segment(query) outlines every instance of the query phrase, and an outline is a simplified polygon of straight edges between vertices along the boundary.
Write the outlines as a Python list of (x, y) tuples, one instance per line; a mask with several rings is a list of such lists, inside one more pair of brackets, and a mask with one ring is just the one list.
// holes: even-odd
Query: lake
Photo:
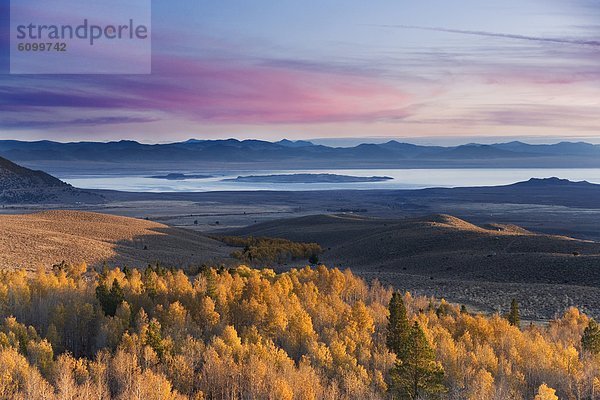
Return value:
[[(418, 189), (432, 187), (455, 187), (504, 185), (536, 178), (556, 177), (576, 181), (586, 180), (592, 183), (600, 184), (600, 169), (510, 169), (359, 169), (325, 170), (237, 171), (233, 172), (173, 171), (158, 172), (146, 175), (161, 175), (173, 172), (212, 175), (211, 178), (199, 179), (171, 180), (150, 178), (146, 176), (102, 175), (84, 175), (58, 176), (63, 180), (79, 188), (116, 190), (142, 192), (195, 192), (218, 191), (288, 190), (293, 191), (354, 189), (364, 190), (373, 189)], [(334, 174), (366, 177), (373, 176), (390, 176), (392, 180), (380, 182), (345, 183), (272, 183), (223, 181), (241, 176), (254, 175), (301, 174)]]

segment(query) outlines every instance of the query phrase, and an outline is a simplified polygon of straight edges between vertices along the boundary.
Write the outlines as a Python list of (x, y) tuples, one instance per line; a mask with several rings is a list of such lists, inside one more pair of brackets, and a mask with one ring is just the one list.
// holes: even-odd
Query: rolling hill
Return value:
[(370, 218), (351, 215), (317, 215), (262, 223), (228, 232), (227, 234), (278, 237), (295, 241), (316, 242), (325, 249), (319, 260), (329, 266), (348, 268), (369, 280), (375, 278), (398, 289), (420, 294), (446, 298), (453, 302), (464, 303), (492, 312), (515, 297), (520, 302), (523, 315), (531, 319), (547, 319), (571, 305), (576, 305), (593, 315), (600, 316), (600, 243), (559, 236), (538, 234), (513, 225), (493, 224), (478, 226), (454, 217), (438, 214), (423, 218), (389, 219)]
[(6, 159), (0, 157), (0, 204), (12, 204), (23, 203), (27, 204), (36, 203), (60, 203), (64, 204), (73, 203), (100, 203), (104, 201), (103, 196), (87, 191), (78, 189), (42, 171), (35, 171), (18, 165)]
[[(419, 294), (439, 296), (458, 303), (464, 302), (482, 310), (494, 311), (498, 305), (509, 303), (511, 298), (519, 298), (524, 318), (547, 319), (568, 305), (575, 305), (594, 316), (600, 308), (600, 243), (559, 236), (537, 234), (514, 225), (490, 224), (479, 226), (451, 216), (438, 214), (423, 218), (389, 219), (343, 215), (318, 215), (272, 221), (219, 233), (233, 235), (247, 235), (285, 238), (296, 242), (317, 242), (325, 249), (319, 260), (328, 266), (349, 267), (356, 273), (368, 279), (376, 278), (384, 283)], [(165, 266), (190, 267), (193, 272), (202, 264), (215, 265), (235, 263), (229, 256), (235, 249), (197, 232), (140, 219), (77, 211), (51, 211), (24, 215), (0, 215), (0, 268), (23, 268), (30, 271), (39, 268), (48, 268), (63, 261), (74, 264), (86, 261), (90, 267), (100, 268), (104, 265), (139, 267), (158, 262)], [(298, 262), (278, 267), (284, 269), (305, 264)]]
[(480, 227), (449, 215), (435, 215), (423, 218), (410, 218), (399, 220), (371, 218), (348, 215), (318, 215), (260, 224), (234, 231), (238, 235), (279, 237), (295, 241), (319, 243), (326, 250), (322, 258), (325, 263), (350, 267), (354, 270), (374, 270), (401, 271), (440, 278), (469, 279), (502, 282), (570, 283), (600, 286), (600, 243), (580, 240), (560, 236), (536, 234), (514, 225), (493, 224)]
[(232, 249), (223, 244), (191, 231), (175, 228), (149, 221), (87, 212), (67, 211), (50, 211), (40, 213), (21, 215), (0, 215), (0, 268), (24, 268), (29, 270), (39, 268), (48, 268), (63, 261), (73, 264), (85, 262), (90, 266), (98, 268), (105, 264), (112, 266), (144, 267), (150, 263), (160, 262), (166, 266), (176, 266), (185, 268), (190, 265), (198, 266), (204, 263), (217, 265), (231, 253)]

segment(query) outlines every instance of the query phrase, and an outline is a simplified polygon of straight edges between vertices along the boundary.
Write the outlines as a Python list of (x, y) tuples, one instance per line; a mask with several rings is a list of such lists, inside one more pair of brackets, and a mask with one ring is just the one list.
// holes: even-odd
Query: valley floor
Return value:
[[(421, 217), (437, 213), (451, 214), (481, 226), (491, 223), (514, 224), (536, 233), (563, 235), (591, 241), (600, 240), (600, 208), (578, 207), (561, 204), (537, 204), (517, 203), (514, 198), (495, 197), (486, 201), (466, 201), (432, 195), (418, 198), (394, 191), (332, 191), (328, 192), (244, 192), (181, 193), (163, 194), (103, 192), (110, 199), (106, 204), (86, 206), (80, 205), (69, 208), (148, 220), (176, 228), (183, 228), (210, 235), (241, 231), (252, 225), (318, 214), (336, 214), (355, 215), (384, 220), (400, 220), (404, 218)], [(548, 281), (539, 274), (520, 276), (516, 279), (466, 273), (461, 275), (446, 270), (443, 257), (439, 261), (439, 270), (402, 270), (397, 262), (387, 263), (376, 259), (366, 264), (349, 260), (329, 258), (327, 250), (321, 258), (332, 266), (350, 267), (356, 273), (368, 279), (376, 278), (399, 289), (471, 305), (486, 312), (505, 311), (513, 298), (519, 299), (525, 319), (544, 320), (552, 318), (567, 307), (574, 304), (590, 315), (600, 316), (600, 281), (586, 281), (588, 276), (595, 276), (600, 267), (600, 259), (591, 259), (589, 273), (578, 271), (575, 279), (558, 274)], [(34, 212), (49, 208), (65, 208), (64, 204), (52, 206), (6, 206), (0, 209), (1, 214), (18, 214)], [(279, 269), (301, 266), (304, 262), (279, 266)], [(219, 250), (220, 257), (227, 258), (227, 250)], [(527, 257), (520, 260), (526, 266), (531, 263)], [(303, 240), (319, 242), (318, 238), (307, 237)], [(569, 273), (568, 265), (563, 269)]]

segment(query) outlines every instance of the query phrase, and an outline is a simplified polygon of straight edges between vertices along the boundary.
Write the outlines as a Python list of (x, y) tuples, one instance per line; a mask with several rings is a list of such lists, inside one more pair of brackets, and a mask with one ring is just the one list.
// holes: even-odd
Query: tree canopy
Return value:
[(0, 271), (0, 399), (304, 399), (415, 399), (468, 400), (499, 399), (506, 400), (597, 399), (600, 379), (600, 358), (592, 354), (596, 341), (597, 324), (573, 307), (547, 326), (531, 326), (521, 330), (500, 316), (463, 313), (458, 306), (440, 300), (397, 293), (375, 281), (368, 283), (349, 272), (322, 267), (295, 269), (277, 274), (269, 269), (254, 269), (243, 266), (230, 269), (203, 268), (196, 276), (187, 275), (181, 270), (156, 266), (144, 269), (107, 269), (100, 273), (62, 265), (52, 269), (29, 273), (22, 270)]

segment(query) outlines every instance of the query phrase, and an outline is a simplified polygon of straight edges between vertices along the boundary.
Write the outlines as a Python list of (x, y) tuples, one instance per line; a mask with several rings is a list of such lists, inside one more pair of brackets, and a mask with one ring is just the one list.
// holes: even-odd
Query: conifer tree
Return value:
[(162, 359), (165, 351), (165, 348), (161, 332), (161, 325), (157, 320), (153, 318), (150, 322), (146, 331), (145, 344), (149, 346), (156, 352), (158, 356)]
[(582, 348), (583, 350), (595, 355), (600, 353), (600, 326), (594, 319), (590, 319), (588, 325), (585, 329), (581, 340)]
[(402, 358), (403, 352), (406, 348), (408, 337), (410, 333), (410, 325), (408, 320), (406, 308), (404, 302), (400, 293), (394, 292), (389, 304), (389, 312), (387, 332), (387, 346), (390, 351), (396, 354), (399, 359)]
[(508, 316), (508, 320), (510, 324), (510, 325), (518, 327), (520, 327), (520, 314), (518, 302), (517, 303), (516, 299), (512, 299), (511, 304), (510, 311)]
[(106, 316), (114, 316), (119, 305), (123, 302), (124, 298), (124, 293), (116, 278), (114, 280), (110, 291), (107, 287), (105, 283), (98, 285), (96, 289), (96, 296)]
[(435, 359), (435, 354), (419, 324), (415, 321), (408, 337), (407, 346), (402, 359), (397, 360), (396, 364), (391, 373), (392, 377), (392, 385), (390, 388), (394, 398), (405, 400), (415, 400), (423, 397), (430, 398), (436, 398), (446, 391), (443, 383), (444, 371), (442, 367)]

